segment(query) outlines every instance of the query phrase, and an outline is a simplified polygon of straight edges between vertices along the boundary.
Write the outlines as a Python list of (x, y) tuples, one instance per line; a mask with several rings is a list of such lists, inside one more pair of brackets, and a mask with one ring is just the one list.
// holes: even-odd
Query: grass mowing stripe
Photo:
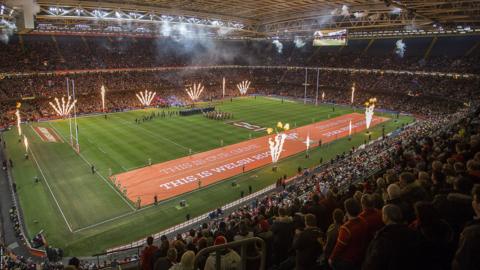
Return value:
[[(95, 170), (95, 174), (96, 174), (101, 177), (100, 178), (104, 180), (109, 187), (134, 211), (136, 210), (131, 204), (118, 190), (118, 189), (112, 186), (111, 182), (106, 179), (103, 175), (98, 172), (98, 170)], [(85, 161), (88, 166), (90, 167), (93, 165), (80, 153), (78, 153), (78, 156), (84, 161)], [(49, 124), (57, 133), (62, 134), (52, 125), (51, 125), (50, 121)], [(63, 139), (63, 135), (59, 135), (62, 136)]]
[(70, 232), (72, 232), (72, 229), (64, 213), (59, 204), (57, 199), (54, 194), (50, 186), (46, 177), (45, 176), (43, 171), (38, 162), (32, 149), (30, 149), (30, 152), (34, 161), (42, 176), (50, 192), (50, 193), (56, 204)]
[[(188, 150), (189, 148), (179, 144), (173, 141), (158, 134), (156, 134), (145, 128), (144, 128), (141, 124), (137, 126), (139, 126), (147, 132), (145, 133), (148, 133), (153, 135), (153, 137), (158, 137), (163, 139), (184, 149)], [(127, 125), (135, 125), (127, 121), (122, 119), (121, 117), (116, 117), (119, 119)], [(192, 151), (193, 153), (193, 150)]]

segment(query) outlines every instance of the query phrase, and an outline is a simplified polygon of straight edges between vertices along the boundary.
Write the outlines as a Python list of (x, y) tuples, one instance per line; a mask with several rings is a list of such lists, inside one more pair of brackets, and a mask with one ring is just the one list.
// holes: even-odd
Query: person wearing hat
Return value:
[[(216, 251), (220, 253), (221, 258), (220, 263), (221, 263), (220, 268), (221, 270), (230, 269), (239, 269), (240, 267), (241, 258), (238, 253), (233, 250), (229, 248), (224, 248), (226, 249)], [(212, 252), (208, 258), (205, 264), (204, 270), (213, 270), (217, 269), (216, 264), (216, 252)], [(214, 246), (226, 244), (228, 240), (223, 236), (217, 236), (214, 242)]]

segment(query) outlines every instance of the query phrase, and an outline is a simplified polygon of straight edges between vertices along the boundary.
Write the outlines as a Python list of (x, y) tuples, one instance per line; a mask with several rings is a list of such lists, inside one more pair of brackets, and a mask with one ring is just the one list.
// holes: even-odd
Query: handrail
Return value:
[[(196, 254), (194, 264), (194, 269), (198, 269), (199, 258), (205, 255), (210, 253), (228, 248), (232, 248), (240, 246), (241, 254), (240, 253), (241, 261), (241, 270), (246, 270), (246, 263), (247, 255), (246, 253), (247, 249), (247, 245), (251, 244), (255, 244), (259, 243), (261, 251), (260, 256), (261, 260), (259, 269), (261, 270), (265, 269), (266, 265), (266, 245), (264, 240), (258, 237), (252, 237), (220, 245), (213, 246), (205, 248), (201, 250)], [(221, 257), (220, 253), (216, 252), (215, 255), (215, 261), (216, 261), (215, 265), (217, 270), (221, 270)]]

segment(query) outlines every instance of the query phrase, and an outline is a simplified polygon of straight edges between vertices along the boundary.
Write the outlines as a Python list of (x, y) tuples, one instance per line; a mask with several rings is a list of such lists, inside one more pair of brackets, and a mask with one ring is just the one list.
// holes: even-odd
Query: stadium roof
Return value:
[(165, 24), (172, 26), (184, 25), (198, 29), (199, 27), (208, 29), (204, 34), (214, 36), (246, 37), (273, 38), (271, 37), (288, 38), (299, 35), (312, 36), (313, 32), (320, 29), (335, 29), (346, 28), (350, 31), (416, 29), (431, 29), (435, 27), (450, 28), (462, 27), (475, 28), (480, 25), (480, 1), (456, 0), (433, 1), (425, 0), (343, 0), (185, 0), (110, 0), (94, 1), (72, 0), (37, 0), (41, 10), (35, 16), (35, 29), (40, 30), (59, 30), (102, 32), (139, 32), (149, 34), (156, 33), (162, 35), (161, 27)]

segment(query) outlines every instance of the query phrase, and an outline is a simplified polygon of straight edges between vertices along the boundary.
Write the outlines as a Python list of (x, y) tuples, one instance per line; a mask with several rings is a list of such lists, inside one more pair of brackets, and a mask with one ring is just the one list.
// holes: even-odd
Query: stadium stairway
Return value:
[(438, 39), (436, 36), (432, 39), (432, 40), (423, 57), (424, 61), (425, 60), (429, 57), (430, 53), (432, 50)]
[(372, 45), (374, 43), (375, 39), (370, 39), (370, 40), (367, 46), (364, 48), (363, 53), (364, 54), (366, 54), (368, 50)]
[(61, 52), (57, 41), (54, 35), (51, 36), (51, 37), (54, 44), (55, 44), (55, 48), (59, 58), (63, 64), (64, 61), (65, 63), (65, 58), (63, 56)]

